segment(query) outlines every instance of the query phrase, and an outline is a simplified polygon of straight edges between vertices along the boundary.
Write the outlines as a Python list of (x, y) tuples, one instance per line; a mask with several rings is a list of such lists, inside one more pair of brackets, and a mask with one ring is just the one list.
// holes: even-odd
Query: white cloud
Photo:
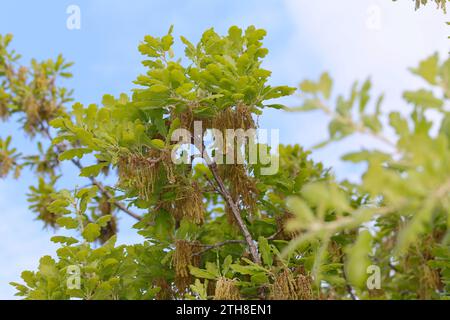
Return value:
[[(301, 0), (285, 0), (285, 5), (294, 25), (292, 36), (287, 48), (284, 60), (291, 68), (284, 68), (289, 79), (297, 76), (299, 82), (306, 77), (318, 77), (322, 71), (329, 71), (335, 81), (335, 93), (347, 94), (354, 80), (364, 81), (370, 75), (374, 86), (374, 94), (385, 93), (384, 110), (397, 110), (404, 111), (409, 109), (401, 97), (404, 90), (417, 88), (425, 83), (410, 73), (407, 68), (417, 66), (419, 61), (436, 52), (446, 59), (448, 51), (450, 29), (444, 22), (449, 18), (432, 5), (425, 7), (418, 11), (414, 11), (414, 3), (410, 1), (395, 2), (384, 0), (348, 0), (344, 1), (328, 0), (315, 1)], [(291, 132), (297, 140), (308, 146), (321, 140), (326, 134), (325, 119), (317, 115), (308, 115), (300, 121), (299, 130)], [(326, 159), (326, 165), (333, 165), (337, 171), (348, 172), (353, 169), (339, 162), (340, 155), (347, 150), (353, 150), (363, 145), (374, 145), (374, 142), (360, 136), (341, 143), (327, 151), (317, 153), (318, 159)], [(319, 62), (312, 65), (298, 59), (304, 51), (315, 53), (314, 57)]]
[[(370, 75), (379, 88), (385, 90), (389, 93), (397, 93), (397, 89), (413, 84), (414, 78), (408, 73), (407, 68), (416, 65), (418, 61), (437, 51), (443, 56), (447, 55), (449, 42), (446, 35), (450, 34), (450, 29), (445, 23), (447, 17), (439, 11), (435, 10), (434, 6), (428, 6), (416, 12), (411, 1), (394, 2), (383, 0), (348, 0), (344, 1), (326, 0), (317, 1), (297, 0), (285, 0), (286, 5), (296, 28), (294, 37), (306, 39), (309, 45), (319, 54), (322, 61), (324, 70), (330, 70), (340, 83), (348, 85), (356, 78), (362, 79)], [(372, 29), (368, 27), (368, 23), (376, 18), (379, 13), (379, 28)]]

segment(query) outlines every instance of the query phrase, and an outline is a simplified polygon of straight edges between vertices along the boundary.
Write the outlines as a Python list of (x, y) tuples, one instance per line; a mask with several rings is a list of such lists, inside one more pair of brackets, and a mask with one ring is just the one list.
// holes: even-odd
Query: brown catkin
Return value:
[(296, 278), (288, 268), (284, 268), (275, 278), (274, 282), (271, 287), (270, 299), (275, 300), (310, 300), (313, 298), (312, 283), (311, 278), (307, 276), (303, 275), (298, 275)]
[(135, 189), (140, 197), (145, 200), (149, 200), (153, 194), (160, 170), (163, 168), (169, 183), (174, 183), (175, 179), (173, 171), (173, 164), (170, 157), (170, 152), (163, 150), (159, 150), (151, 149), (145, 156), (141, 154), (128, 154), (119, 158), (118, 167), (119, 183), (122, 187)]
[(179, 111), (174, 108), (171, 109), (170, 114), (170, 118), (173, 119), (179, 118), (180, 122), (180, 128), (186, 129), (192, 133), (194, 132), (194, 122), (199, 121), (201, 122), (203, 130), (211, 128), (212, 122), (212, 118), (200, 117), (196, 116), (194, 112), (195, 109), (201, 107), (201, 106), (197, 104), (187, 105), (186, 109)]
[(290, 240), (298, 236), (300, 232), (296, 231), (289, 231), (286, 229), (286, 225), (294, 216), (291, 212), (287, 211), (286, 210), (283, 214), (276, 217), (277, 230), (283, 230), (279, 233), (278, 237), (283, 240)]
[(189, 267), (190, 265), (194, 266), (198, 266), (200, 262), (200, 256), (196, 254), (200, 251), (200, 248), (197, 241), (192, 242), (185, 240), (176, 240), (176, 246), (173, 257), (173, 265), (175, 269), (175, 283), (178, 289), (183, 292), (188, 288), (192, 281), (192, 278), (190, 274)]
[[(180, 120), (180, 127), (188, 130), (191, 131), (193, 127), (194, 118), (192, 110), (192, 107), (188, 106), (186, 110), (180, 113), (178, 116)], [(177, 116), (173, 117), (174, 118)]]
[(221, 277), (217, 280), (216, 285), (214, 297), (214, 300), (241, 300), (240, 292), (237, 286), (236, 285), (236, 280), (234, 279), (230, 279), (223, 277)]
[(160, 289), (156, 295), (156, 297), (155, 295), (156, 300), (172, 300), (174, 297), (174, 293), (172, 288), (165, 278), (158, 278), (154, 280), (154, 284), (155, 286), (160, 288)]
[[(56, 220), (60, 217), (53, 213), (48, 210), (47, 211), (47, 206), (42, 206), (44, 207), (39, 207), (39, 213), (37, 219), (43, 221), (45, 227), (49, 226), (53, 228), (56, 228)], [(48, 201), (48, 205), (50, 205), (52, 201), (50, 201), (49, 203)]]
[(8, 106), (8, 97), (0, 87), (0, 119), (5, 120), (9, 117), (10, 114)]
[(232, 112), (231, 108), (226, 108), (218, 113), (212, 120), (212, 127), (219, 130), (224, 134), (225, 133), (227, 129), (234, 129), (233, 110)]
[[(58, 104), (56, 98), (57, 91), (54, 85), (53, 80), (45, 75), (45, 70), (36, 70), (34, 74), (34, 80), (28, 85), (32, 90), (23, 96), (21, 101), (23, 109), (27, 116), (24, 126), (25, 130), (32, 136), (41, 129), (40, 124), (45, 121), (49, 121), (55, 117), (58, 109)], [(19, 69), (18, 76), (18, 81), (25, 81), (27, 69)]]
[(221, 174), (224, 178), (224, 180), (228, 181), (230, 185), (230, 192), (232, 197), (238, 204), (241, 200), (243, 206), (247, 209), (249, 213), (254, 213), (256, 209), (257, 196), (258, 192), (254, 178), (253, 178), (247, 174), (244, 164), (227, 164), (225, 165), (220, 165), (219, 168)]
[(250, 107), (244, 104), (240, 103), (236, 106), (236, 109), (234, 115), (234, 122), (235, 128), (241, 128), (245, 130), (251, 129), (255, 129), (256, 127), (255, 123), (252, 116), (251, 109)]
[(294, 277), (289, 269), (285, 268), (276, 276), (274, 282), (271, 287), (270, 299), (275, 300), (296, 300), (297, 295), (296, 291), (296, 285)]
[(198, 224), (202, 224), (204, 221), (205, 208), (204, 204), (202, 200), (202, 193), (199, 186), (196, 182), (193, 182), (192, 185), (184, 186), (179, 189), (177, 193), (175, 201), (173, 201), (173, 209), (172, 211), (174, 216), (177, 221), (180, 221), (184, 218), (194, 223)]
[(99, 240), (102, 244), (109, 240), (112, 236), (116, 235), (118, 231), (117, 224), (117, 220), (115, 216), (112, 216), (110, 221), (107, 222), (106, 226), (101, 228)]
[(297, 294), (298, 300), (312, 300), (313, 298), (312, 281), (311, 277), (303, 275), (298, 275), (296, 281), (297, 279), (298, 296)]
[(0, 150), (0, 178), (2, 178), (6, 177), (11, 169), (12, 169), (14, 165), (14, 161), (4, 150), (3, 154)]

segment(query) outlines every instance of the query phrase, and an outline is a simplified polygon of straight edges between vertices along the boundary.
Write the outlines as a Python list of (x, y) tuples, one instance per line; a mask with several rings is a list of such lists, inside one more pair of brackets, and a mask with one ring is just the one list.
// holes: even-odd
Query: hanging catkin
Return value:
[(295, 277), (292, 273), (288, 268), (284, 268), (280, 273), (276, 275), (274, 282), (271, 286), (271, 290), (270, 299), (275, 300), (310, 300), (313, 298), (312, 283), (311, 278), (307, 276), (301, 274)]
[(155, 188), (157, 180), (162, 169), (169, 183), (174, 183), (175, 179), (173, 171), (173, 164), (169, 152), (165, 150), (150, 149), (145, 156), (141, 154), (127, 154), (120, 157), (118, 164), (119, 184), (127, 188), (131, 188), (135, 189), (140, 197), (145, 200), (150, 200)]
[(176, 240), (176, 246), (173, 257), (173, 265), (175, 269), (175, 283), (178, 289), (183, 292), (188, 288), (191, 283), (191, 277), (189, 269), (190, 265), (194, 266), (198, 266), (200, 262), (200, 257), (196, 254), (200, 249), (197, 241), (191, 242), (184, 240)]
[(184, 218), (194, 223), (198, 224), (202, 224), (204, 220), (205, 208), (204, 204), (202, 200), (202, 194), (199, 186), (195, 181), (190, 185), (180, 187), (176, 195), (176, 199), (173, 201), (173, 214), (176, 220), (180, 221)]
[(236, 285), (236, 280), (223, 277), (221, 277), (217, 280), (216, 285), (214, 297), (214, 300), (239, 300), (241, 299), (239, 290)]

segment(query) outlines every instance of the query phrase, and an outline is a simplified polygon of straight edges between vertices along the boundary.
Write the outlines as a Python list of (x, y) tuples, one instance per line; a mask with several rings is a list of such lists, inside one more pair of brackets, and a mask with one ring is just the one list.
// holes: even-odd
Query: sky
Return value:
[[(0, 6), (0, 34), (12, 33), (15, 37), (12, 45), (23, 57), (21, 62), (27, 64), (31, 58), (41, 59), (54, 58), (60, 53), (76, 64), (73, 68), (74, 78), (63, 83), (73, 89), (75, 100), (84, 103), (99, 103), (103, 94), (129, 93), (133, 86), (132, 81), (144, 70), (140, 63), (141, 59), (136, 47), (146, 34), (163, 35), (173, 23), (175, 36), (183, 35), (195, 43), (206, 29), (213, 27), (223, 35), (232, 24), (243, 28), (251, 24), (268, 31), (265, 43), (270, 52), (263, 65), (272, 72), (271, 84), (297, 86), (303, 79), (317, 79), (323, 71), (328, 71), (334, 80), (336, 93), (348, 93), (353, 81), (371, 78), (374, 84), (374, 94), (385, 93), (384, 110), (408, 111), (408, 106), (401, 100), (401, 91), (419, 88), (423, 83), (409, 73), (408, 68), (416, 66), (420, 60), (436, 52), (445, 58), (448, 52), (450, 29), (445, 23), (449, 18), (431, 5), (416, 12), (412, 0), (401, 0), (394, 2), (387, 0), (245, 0), (90, 0), (50, 1), (2, 0)], [(7, 283), (20, 280), (22, 270), (35, 270), (40, 257), (47, 254), (54, 255), (56, 247), (49, 240), (55, 231), (43, 228), (41, 222), (35, 221), (26, 201), (27, 188), (36, 181), (28, 171), (19, 180), (7, 179), (0, 181), (0, 299), (14, 299), (14, 289)], [(326, 138), (327, 117), (317, 113), (297, 114), (268, 110), (260, 119), (260, 127), (268, 129), (279, 129), (281, 143), (298, 143), (308, 148)], [(374, 146), (375, 142), (362, 137), (355, 137), (315, 152), (314, 158), (333, 168), (338, 178), (345, 177), (358, 179), (362, 168), (340, 162), (339, 157), (346, 151), (369, 146)], [(11, 124), (0, 123), (0, 136), (13, 135), (13, 144), (20, 150), (32, 150), (33, 142)], [(119, 243), (131, 243), (143, 240), (130, 228), (134, 222), (122, 215), (119, 224)], [(81, 12), (80, 29), (67, 29), (67, 8), (71, 5), (79, 6)], [(67, 164), (62, 167), (69, 179), (69, 185), (80, 183), (75, 170)], [(290, 106), (299, 105), (298, 97), (290, 97), (280, 101)], [(175, 47), (177, 54), (183, 53), (180, 45)]]

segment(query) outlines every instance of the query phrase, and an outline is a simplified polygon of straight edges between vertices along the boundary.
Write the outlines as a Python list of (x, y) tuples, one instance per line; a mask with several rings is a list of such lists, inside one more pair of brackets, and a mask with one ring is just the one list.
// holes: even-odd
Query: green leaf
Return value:
[(92, 150), (87, 148), (76, 148), (74, 149), (70, 149), (65, 151), (60, 154), (58, 158), (60, 161), (69, 160), (70, 160), (76, 157), (81, 158), (86, 154), (88, 154), (92, 152)]
[(260, 273), (253, 274), (251, 277), (251, 282), (255, 284), (260, 285), (269, 283), (269, 280), (267, 275), (263, 272), (258, 272)]
[(158, 149), (163, 149), (165, 146), (165, 142), (160, 139), (152, 139), (151, 142), (152, 147), (154, 147)]
[(224, 260), (223, 264), (222, 265), (222, 275), (225, 276), (228, 272), (232, 263), (233, 260), (231, 255), (228, 255)]
[(361, 89), (359, 96), (359, 112), (362, 113), (364, 112), (367, 105), (370, 99), (370, 95), (369, 93), (372, 85), (370, 79), (367, 79), (364, 83)]
[(289, 229), (296, 229), (305, 228), (316, 219), (311, 209), (304, 200), (298, 197), (289, 197), (287, 200), (287, 205), (290, 211), (295, 214), (296, 218), (295, 220), (289, 222)]
[(101, 162), (98, 164), (85, 167), (82, 168), (79, 175), (83, 177), (94, 177), (98, 176), (100, 172), (104, 167), (108, 166), (108, 163), (106, 162)]
[(55, 243), (62, 243), (68, 245), (74, 244), (79, 242), (78, 240), (72, 237), (60, 236), (55, 236), (50, 239), (50, 240)]
[(100, 235), (100, 227), (98, 224), (94, 223), (90, 223), (84, 227), (84, 231), (83, 229), (82, 235), (86, 241), (91, 242), (95, 241)]
[(390, 124), (395, 130), (398, 136), (402, 137), (406, 137), (410, 133), (408, 121), (404, 118), (403, 118), (399, 112), (391, 112), (389, 116)]
[(112, 265), (116, 265), (119, 261), (117, 259), (113, 258), (107, 258), (107, 259), (103, 261), (103, 266), (106, 267)]
[(57, 219), (56, 222), (58, 225), (67, 229), (76, 229), (78, 226), (78, 221), (70, 217), (61, 217)]
[(315, 94), (319, 90), (318, 86), (315, 82), (308, 80), (304, 80), (300, 85), (300, 90), (307, 93)]
[(265, 265), (272, 266), (273, 262), (270, 246), (267, 239), (266, 238), (261, 236), (261, 237), (258, 238), (259, 248), (260, 253), (263, 261)]
[(111, 221), (112, 217), (112, 215), (105, 215), (103, 216), (98, 219), (97, 219), (95, 223), (99, 225), (101, 227), (106, 227), (108, 222)]
[(209, 271), (192, 266), (189, 266), (190, 272), (193, 276), (199, 278), (203, 278), (212, 280), (216, 279), (217, 275), (214, 274), (209, 272)]
[(372, 238), (371, 234), (368, 230), (364, 230), (359, 233), (357, 240), (354, 245), (350, 247), (347, 251), (347, 258), (345, 272), (350, 283), (356, 287), (360, 288), (364, 288), (366, 285), (366, 281), (368, 276), (367, 272), (367, 268), (371, 263), (369, 256), (371, 248)]
[(439, 57), (437, 53), (425, 60), (420, 62), (419, 66), (417, 68), (413, 68), (409, 69), (415, 74), (418, 75), (432, 85), (436, 85), (437, 83), (436, 79), (438, 74), (439, 68)]
[(421, 209), (417, 212), (416, 212), (411, 220), (405, 227), (401, 229), (399, 234), (397, 244), (395, 250), (395, 255), (399, 256), (407, 252), (408, 247), (413, 244), (426, 229), (426, 225), (430, 220), (432, 216), (433, 212), (433, 201), (426, 201)]
[(49, 123), (50, 126), (54, 128), (63, 128), (64, 126), (64, 119), (62, 118), (56, 118), (52, 120)]
[(333, 83), (331, 78), (328, 73), (323, 73), (320, 78), (319, 83), (319, 88), (321, 92), (325, 99), (329, 99), (331, 95), (331, 92)]
[(157, 84), (150, 87), (150, 92), (157, 93), (167, 92), (169, 89), (168, 87), (160, 84)]
[[(231, 264), (231, 269), (236, 272), (245, 275), (251, 275), (256, 274), (260, 272), (264, 272), (266, 271), (263, 267), (256, 265), (249, 265), (245, 266), (238, 264)], [(250, 261), (248, 261), (245, 259), (243, 259), (250, 263), (252, 262)]]
[(107, 94), (103, 96), (102, 100), (102, 104), (107, 107), (111, 107), (115, 105), (116, 102), (115, 98), (111, 95)]
[(426, 108), (430, 108), (441, 109), (443, 105), (443, 101), (442, 100), (435, 97), (432, 91), (421, 89), (419, 90), (415, 91), (408, 91), (404, 92), (403, 96), (406, 101), (416, 106)]

